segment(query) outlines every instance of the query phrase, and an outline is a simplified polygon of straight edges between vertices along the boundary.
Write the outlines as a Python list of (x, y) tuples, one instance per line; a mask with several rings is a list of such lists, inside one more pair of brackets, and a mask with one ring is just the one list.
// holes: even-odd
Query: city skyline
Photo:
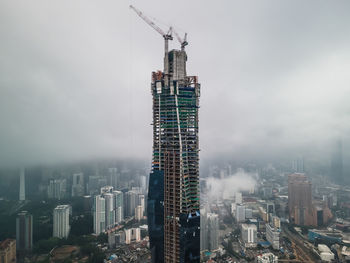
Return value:
[(0, 262), (77, 262), (106, 263), (147, 262), (151, 263), (250, 262), (272, 263), (283, 262), (350, 262), (350, 122), (349, 87), (350, 35), (345, 33), (350, 26), (349, 1), (341, 0), (336, 2), (312, 0), (281, 1), (267, 0), (207, 2), (158, 0), (125, 2), (108, 0), (102, 3), (64, 0), (49, 2), (42, 0), (21, 4), (6, 0), (0, 4), (0, 144)]

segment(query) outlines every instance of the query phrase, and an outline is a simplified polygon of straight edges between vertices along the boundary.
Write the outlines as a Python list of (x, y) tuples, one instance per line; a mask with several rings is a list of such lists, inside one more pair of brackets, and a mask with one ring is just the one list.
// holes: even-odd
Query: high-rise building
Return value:
[(245, 221), (245, 209), (246, 209), (244, 205), (237, 205), (236, 208), (236, 220), (237, 222), (241, 222)]
[(124, 196), (125, 197), (124, 201), (125, 205), (125, 209), (124, 209), (126, 218), (127, 217), (130, 217), (135, 215), (135, 209), (138, 204), (138, 193), (134, 192), (136, 191), (131, 190), (131, 191), (126, 192)]
[[(187, 54), (184, 49), (168, 51), (166, 43), (164, 62), (164, 71), (152, 72), (151, 90), (153, 98), (153, 154), (152, 171), (150, 175), (148, 203), (147, 207), (149, 224), (150, 244), (153, 262), (199, 262), (200, 256), (200, 224), (199, 201), (199, 152), (198, 129), (198, 115), (200, 87), (196, 76), (187, 76), (186, 69)], [(155, 187), (161, 179), (163, 181), (161, 186)], [(164, 219), (157, 223), (157, 216)], [(165, 193), (164, 195), (158, 194), (153, 191)]]
[(146, 183), (146, 179), (147, 179), (145, 175), (141, 175), (143, 176), (140, 176), (140, 186), (142, 193), (145, 193), (147, 191), (146, 186), (147, 188)]
[(219, 248), (219, 218), (217, 214), (213, 213), (208, 213), (207, 216), (206, 221), (207, 221), (208, 241), (208, 250), (215, 250)]
[(7, 239), (1, 242), (0, 243), (0, 263), (16, 263), (16, 240), (11, 239)]
[(68, 205), (59, 205), (54, 209), (53, 214), (53, 237), (64, 238), (68, 238), (70, 230), (69, 213), (70, 215), (70, 206)]
[(241, 229), (241, 231), (242, 239), (245, 245), (245, 247), (255, 247), (257, 244), (257, 226), (254, 224), (242, 224)]
[(93, 208), (93, 223), (94, 233), (98, 235), (99, 234), (105, 231), (106, 227), (106, 222), (105, 203), (105, 199), (102, 195), (98, 195), (94, 197)]
[(114, 199), (114, 204), (115, 218), (115, 222), (117, 223), (121, 223), (124, 219), (124, 208), (123, 193), (120, 191), (113, 191)]
[(201, 208), (200, 211), (201, 216), (200, 225), (200, 251), (203, 251), (208, 249), (208, 239), (207, 214), (207, 209), (205, 208)]
[(25, 201), (25, 170), (22, 168), (20, 171), (20, 183), (19, 196), (19, 200), (21, 201)]
[(18, 215), (16, 221), (16, 242), (17, 250), (21, 252), (30, 251), (32, 250), (33, 246), (33, 218), (31, 214), (30, 214), (26, 211), (21, 211)]
[(135, 219), (139, 221), (143, 218), (143, 209), (141, 205), (138, 205), (135, 209)]
[(292, 168), (293, 172), (298, 173), (304, 173), (305, 171), (304, 162), (304, 158), (302, 157), (298, 157), (297, 159), (293, 160), (292, 164)]
[(73, 173), (72, 188), (72, 197), (79, 196), (83, 196), (85, 192), (84, 179), (84, 174), (82, 173), (75, 173), (74, 175)]
[(114, 167), (112, 168), (108, 168), (108, 178), (107, 183), (112, 186), (113, 186), (115, 190), (116, 189), (118, 188), (118, 169)]
[(142, 208), (142, 216), (144, 215), (145, 209), (145, 196), (143, 194), (139, 194), (138, 197), (138, 206), (139, 204)]
[(103, 194), (104, 198), (105, 198), (105, 211), (106, 221), (105, 219), (106, 225), (106, 229), (109, 229), (114, 227), (115, 223), (115, 218), (114, 201), (114, 197), (112, 193), (107, 193)]
[(60, 200), (65, 198), (66, 196), (66, 187), (67, 189), (66, 179), (53, 179), (49, 181), (49, 184), (47, 190), (48, 194), (48, 198), (52, 199), (56, 199)]
[(299, 225), (316, 225), (315, 221), (316, 217), (314, 214), (314, 209), (312, 203), (312, 195), (311, 182), (307, 180), (307, 178), (304, 174), (296, 173), (297, 174), (292, 174), (288, 176), (288, 202), (289, 216), (290, 222)]

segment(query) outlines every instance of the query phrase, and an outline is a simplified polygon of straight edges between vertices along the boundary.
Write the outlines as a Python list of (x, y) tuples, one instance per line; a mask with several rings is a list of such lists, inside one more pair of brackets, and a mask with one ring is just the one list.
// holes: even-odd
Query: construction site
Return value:
[[(199, 180), (199, 151), (198, 128), (198, 116), (200, 89), (197, 76), (188, 76), (186, 69), (187, 55), (185, 50), (187, 34), (182, 38), (171, 26), (166, 33), (139, 10), (134, 7), (130, 6), (144, 21), (164, 37), (164, 69), (152, 72), (151, 91), (153, 103), (153, 153), (152, 170), (150, 176), (148, 200), (148, 221), (152, 262), (200, 262), (200, 219)], [(169, 50), (169, 40), (173, 40), (173, 33), (182, 46), (180, 50)]]

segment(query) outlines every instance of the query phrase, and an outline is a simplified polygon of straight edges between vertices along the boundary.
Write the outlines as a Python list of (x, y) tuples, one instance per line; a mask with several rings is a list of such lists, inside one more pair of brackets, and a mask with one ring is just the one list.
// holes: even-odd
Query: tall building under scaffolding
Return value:
[[(153, 155), (152, 170), (150, 175), (149, 184), (147, 214), (152, 262), (160, 263), (164, 262), (169, 263), (200, 262), (200, 230), (199, 167), (198, 117), (200, 86), (196, 76), (187, 76), (186, 69), (187, 56), (185, 50), (187, 43), (186, 36), (182, 39), (171, 27), (167, 33), (160, 28), (139, 10), (134, 7), (130, 6), (143, 20), (163, 36), (165, 43), (164, 71), (152, 72), (151, 92), (153, 99)], [(181, 44), (181, 50), (168, 51), (168, 41), (173, 39), (173, 31)]]
[(151, 90), (153, 98), (153, 155), (152, 170), (150, 176), (148, 202), (148, 218), (150, 241), (153, 262), (199, 262), (200, 254), (199, 170), (198, 114), (199, 105), (200, 87), (196, 76), (187, 76), (186, 71), (187, 54), (184, 50), (173, 50), (168, 52), (166, 44), (164, 63), (164, 71), (152, 72)]

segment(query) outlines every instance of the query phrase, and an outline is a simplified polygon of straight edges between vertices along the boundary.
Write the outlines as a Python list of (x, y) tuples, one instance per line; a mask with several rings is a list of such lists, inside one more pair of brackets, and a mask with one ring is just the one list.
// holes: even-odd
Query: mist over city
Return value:
[(3, 0), (0, 4), (0, 262), (291, 262), (350, 262), (350, 76), (348, 72), (350, 65), (350, 3), (346, 1), (197, 1), (102, 1), (15, 1)]

